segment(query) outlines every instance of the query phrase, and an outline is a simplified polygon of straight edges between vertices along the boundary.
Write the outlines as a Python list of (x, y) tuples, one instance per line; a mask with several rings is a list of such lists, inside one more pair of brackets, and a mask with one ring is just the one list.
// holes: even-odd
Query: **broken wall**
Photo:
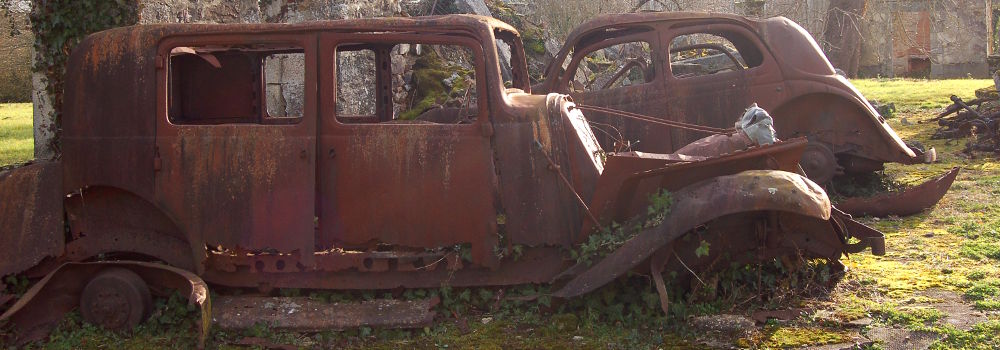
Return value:
[(942, 78), (989, 77), (986, 60), (988, 48), (990, 1), (984, 0), (868, 0), (869, 10), (861, 29), (864, 37), (862, 52), (862, 75), (891, 77), (904, 76)]

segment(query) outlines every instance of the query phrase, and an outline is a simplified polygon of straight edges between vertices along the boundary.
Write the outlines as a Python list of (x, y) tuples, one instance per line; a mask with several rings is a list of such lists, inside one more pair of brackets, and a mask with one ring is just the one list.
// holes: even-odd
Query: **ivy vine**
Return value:
[(87, 35), (107, 29), (136, 24), (138, 20), (139, 5), (136, 0), (32, 0), (30, 16), (31, 28), (35, 35), (34, 44), (36, 63), (33, 70), (44, 74), (46, 81), (46, 92), (49, 96), (55, 114), (52, 118), (56, 136), (52, 141), (52, 148), (58, 150), (58, 139), (62, 110), (64, 81), (66, 69), (66, 63), (71, 52)]

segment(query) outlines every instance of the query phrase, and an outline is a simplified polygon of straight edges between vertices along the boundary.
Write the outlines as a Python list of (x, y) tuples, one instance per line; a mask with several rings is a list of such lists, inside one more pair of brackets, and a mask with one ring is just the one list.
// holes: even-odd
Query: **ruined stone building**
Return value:
[[(996, 29), (1000, 15), (1000, 1), (984, 0), (716, 0), (694, 1), (660, 1), (652, 0), (643, 5), (644, 10), (677, 10), (723, 12), (762, 18), (774, 16), (785, 16), (799, 23), (810, 32), (839, 68), (854, 72), (859, 76), (952, 78), (957, 77), (988, 77), (990, 72), (987, 63), (987, 56), (997, 55), (1000, 47)], [(855, 69), (845, 69), (847, 63), (839, 62), (830, 52), (839, 49), (835, 39), (856, 34), (859, 44), (853, 45), (857, 56)], [(826, 33), (832, 27), (837, 33)]]
[[(361, 1), (357, 0), (276, 0), (269, 1), (229, 0), (178, 1), (174, 0), (140, 0), (141, 21), (145, 23), (184, 22), (297, 22), (310, 20), (400, 15), (422, 15), (429, 5), (443, 7), (459, 4), (498, 2), (513, 7), (543, 26), (552, 44), (560, 43), (574, 26), (589, 18), (602, 13), (638, 11), (701, 11), (731, 13), (761, 18), (776, 16), (785, 16), (799, 23), (813, 35), (839, 68), (861, 76), (899, 77), (904, 76), (941, 78), (950, 77), (988, 77), (990, 71), (987, 67), (987, 56), (994, 55), (1000, 45), (996, 30), (1000, 13), (1000, 1), (986, 0), (548, 0), (529, 1), (519, 0), (450, 1), (394, 0)], [(830, 51), (849, 50), (855, 62), (841, 63)], [(853, 37), (857, 40), (837, 40), (842, 37)]]

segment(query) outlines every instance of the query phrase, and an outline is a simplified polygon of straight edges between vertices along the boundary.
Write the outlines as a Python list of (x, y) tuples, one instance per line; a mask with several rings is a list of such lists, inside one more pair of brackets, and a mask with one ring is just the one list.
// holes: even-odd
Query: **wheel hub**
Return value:
[(832, 151), (824, 145), (810, 141), (801, 157), (800, 164), (810, 179), (817, 183), (822, 184), (829, 182), (834, 176), (842, 173), (842, 169), (839, 165)]

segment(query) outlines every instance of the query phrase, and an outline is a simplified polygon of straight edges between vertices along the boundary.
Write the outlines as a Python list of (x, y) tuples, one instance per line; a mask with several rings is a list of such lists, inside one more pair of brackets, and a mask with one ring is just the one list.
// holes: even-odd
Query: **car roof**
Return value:
[(180, 34), (228, 34), (251, 33), (288, 33), (312, 31), (349, 32), (424, 32), (441, 33), (461, 31), (465, 28), (479, 28), (500, 29), (517, 33), (516, 29), (504, 22), (494, 18), (486, 16), (463, 14), (410, 17), (390, 17), (312, 21), (296, 23), (232, 23), (226, 24), (192, 23), (142, 24), (108, 30), (94, 35), (119, 35), (127, 31), (154, 33), (165, 36)]
[(617, 14), (611, 14), (601, 15), (589, 20), (578, 26), (568, 35), (568, 39), (575, 38), (592, 31), (612, 27), (616, 27), (659, 22), (668, 22), (673, 21), (709, 19), (714, 20), (727, 20), (749, 24), (759, 23), (760, 21), (733, 14), (706, 12), (675, 11), (677, 12), (648, 12)]

